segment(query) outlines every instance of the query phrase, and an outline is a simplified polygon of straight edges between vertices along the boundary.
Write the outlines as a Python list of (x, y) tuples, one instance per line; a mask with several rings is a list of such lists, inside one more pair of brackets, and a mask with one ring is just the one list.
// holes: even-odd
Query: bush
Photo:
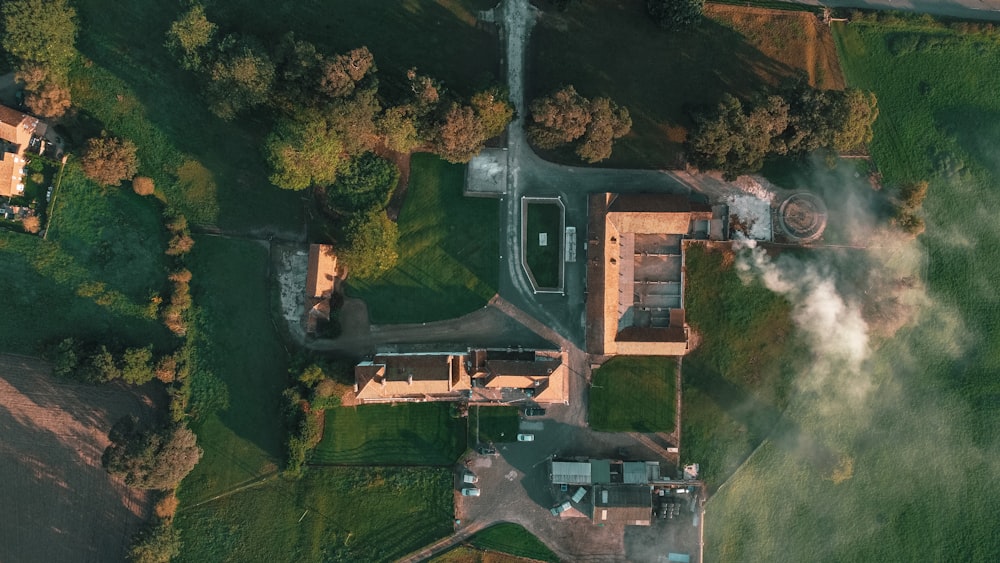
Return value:
[(41, 228), (41, 220), (37, 215), (33, 215), (22, 220), (22, 226), (27, 233), (35, 234), (39, 232)]
[(400, 176), (398, 168), (391, 162), (372, 153), (365, 153), (342, 164), (337, 174), (336, 182), (327, 189), (327, 205), (330, 211), (342, 215), (364, 214), (385, 208)]
[(180, 554), (181, 543), (180, 538), (180, 533), (168, 520), (149, 525), (138, 532), (133, 538), (128, 554), (129, 561), (133, 563), (167, 563)]
[(203, 453), (196, 443), (196, 435), (183, 424), (143, 432), (136, 430), (137, 418), (127, 417), (119, 422), (109, 435), (112, 443), (105, 451), (102, 458), (103, 465), (110, 474), (124, 478), (126, 485), (143, 489), (169, 489), (175, 487), (195, 466)]
[(143, 176), (138, 176), (133, 179), (132, 185), (135, 193), (141, 196), (153, 195), (155, 191), (155, 186), (154, 182), (151, 178)]
[(663, 29), (675, 30), (690, 26), (698, 22), (701, 18), (704, 7), (704, 0), (647, 0), (647, 12)]

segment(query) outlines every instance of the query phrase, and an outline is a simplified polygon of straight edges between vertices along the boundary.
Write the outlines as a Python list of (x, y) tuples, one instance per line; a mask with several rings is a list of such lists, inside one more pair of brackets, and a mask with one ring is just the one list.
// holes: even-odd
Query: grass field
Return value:
[(155, 307), (149, 307), (153, 292), (164, 293), (166, 289), (165, 242), (158, 209), (154, 203), (123, 190), (110, 190), (105, 194), (84, 178), (78, 168), (71, 164), (67, 169), (56, 202), (56, 215), (46, 242), (33, 235), (0, 233), (0, 304), (4, 313), (0, 318), (0, 350), (37, 354), (43, 344), (69, 336), (91, 339), (116, 340), (126, 345), (169, 344), (170, 338), (156, 316)]
[(676, 359), (660, 357), (615, 357), (593, 372), (592, 385), (590, 391), (588, 418), (590, 426), (595, 430), (613, 432), (672, 432), (675, 427), (676, 405)]
[(468, 543), (477, 548), (501, 552), (542, 561), (555, 562), (560, 561), (553, 552), (533, 535), (520, 525), (511, 523), (502, 523), (490, 527), (472, 536)]
[(477, 430), (480, 443), (497, 442), (508, 442), (515, 441), (520, 422), (519, 409), (515, 407), (490, 407), (482, 408), (478, 406), (469, 410), (469, 440), (475, 440)]
[(176, 561), (202, 562), (207, 561), (391, 561), (451, 533), (452, 529), (453, 473), (446, 469), (365, 467), (361, 468), (312, 468), (299, 481), (277, 479), (197, 507), (180, 509), (176, 521), (183, 533), (184, 553)]
[[(1000, 247), (1000, 232), (983, 211), (1000, 205), (1000, 161), (994, 148), (1000, 139), (995, 117), (1000, 114), (1000, 77), (980, 70), (1000, 65), (1000, 46), (993, 39), (961, 35), (920, 22), (876, 25), (857, 22), (835, 28), (848, 84), (875, 90), (881, 110), (870, 150), (889, 190), (905, 181), (928, 178), (927, 232), (915, 242), (899, 246), (877, 267), (888, 268), (901, 261), (916, 261), (913, 273), (927, 285), (921, 298), (918, 321), (888, 340), (873, 339), (869, 358), (855, 374), (846, 368), (840, 375), (844, 383), (792, 395), (780, 426), (707, 505), (706, 559), (721, 561), (769, 560), (990, 561), (1000, 559), (1000, 540), (992, 525), (1000, 508), (1000, 493), (993, 484), (999, 469), (996, 366), (1000, 365), (1000, 313), (993, 305), (997, 288), (994, 266)], [(947, 476), (930, 480), (931, 489), (924, 486), (926, 476)], [(808, 369), (796, 377), (811, 378)]]
[(4, 504), (17, 509), (4, 515), (0, 529), (0, 557), (5, 561), (53, 561), (69, 559), (103, 561), (121, 561), (131, 535), (140, 528), (154, 501), (151, 492), (126, 487), (120, 479), (112, 479), (101, 465), (102, 453), (109, 444), (108, 431), (118, 419), (130, 413), (149, 421), (153, 416), (151, 405), (161, 397), (153, 385), (130, 389), (121, 384), (104, 386), (87, 385), (60, 380), (51, 375), (51, 366), (45, 362), (21, 356), (0, 355), (0, 432), (4, 437), (0, 450), (0, 475), (5, 483)]
[(407, 196), (399, 217), (399, 260), (397, 266), (377, 279), (365, 280), (350, 278), (348, 290), (350, 294), (365, 300), (373, 323), (427, 322), (457, 317), (481, 307), (494, 295), (498, 279), (498, 204), (496, 200), (462, 197), (465, 166), (449, 164), (430, 154), (414, 154), (411, 161), (411, 173)]
[[(564, 12), (548, 12), (533, 31), (528, 58), (528, 100), (570, 83), (585, 97), (607, 96), (629, 109), (633, 122), (633, 132), (616, 143), (613, 156), (601, 165), (626, 168), (652, 168), (677, 167), (690, 119), (690, 110), (698, 106), (715, 104), (724, 92), (746, 97), (764, 85), (774, 85), (802, 71), (826, 88), (839, 85), (833, 42), (828, 29), (811, 13), (766, 11), (725, 6), (708, 6), (702, 23), (693, 29), (670, 32), (659, 29), (647, 15), (643, 0), (598, 0), (573, 4)], [(580, 161), (570, 150), (543, 154), (546, 158), (577, 165)]]
[(430, 559), (428, 563), (526, 563), (532, 560), (502, 553), (486, 551), (466, 546), (458, 546), (444, 553)]
[(193, 274), (192, 293), (201, 313), (197, 336), (199, 369), (192, 380), (192, 403), (200, 418), (193, 426), (206, 455), (182, 484), (180, 495), (183, 504), (196, 502), (229, 489), (243, 482), (277, 469), (284, 456), (283, 420), (280, 415), (281, 392), (287, 384), (288, 359), (271, 320), (267, 272), (269, 260), (267, 248), (259, 243), (214, 237), (199, 237), (187, 263)]
[[(527, 235), (524, 242), (525, 248), (525, 259), (539, 288), (560, 288), (560, 273), (562, 266), (563, 255), (562, 246), (563, 237), (562, 226), (562, 208), (556, 204), (544, 203), (528, 203), (526, 214)], [(543, 232), (547, 238), (546, 245), (542, 246), (540, 242), (540, 236)]]
[(403, 465), (449, 465), (455, 462), (466, 448), (465, 420), (451, 418), (451, 403), (404, 403), (396, 405), (366, 405), (358, 407), (341, 407), (327, 410), (323, 439), (315, 450), (311, 462), (321, 464), (375, 465), (380, 464)]

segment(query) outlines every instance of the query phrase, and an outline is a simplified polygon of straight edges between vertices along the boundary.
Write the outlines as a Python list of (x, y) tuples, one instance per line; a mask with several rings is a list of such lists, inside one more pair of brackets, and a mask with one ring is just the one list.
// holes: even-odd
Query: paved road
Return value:
[(788, 0), (788, 2), (816, 6), (877, 9), (882, 10), (901, 10), (967, 19), (1000, 20), (1000, 0)]

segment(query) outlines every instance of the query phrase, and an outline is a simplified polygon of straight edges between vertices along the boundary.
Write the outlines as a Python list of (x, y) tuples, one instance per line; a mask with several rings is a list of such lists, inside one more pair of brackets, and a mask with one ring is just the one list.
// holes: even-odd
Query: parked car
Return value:
[(477, 450), (480, 455), (496, 455), (497, 451), (495, 447), (488, 445), (479, 446)]
[(558, 516), (563, 512), (571, 508), (571, 502), (567, 501), (549, 510), (553, 514), (551, 515)]
[(524, 416), (528, 417), (537, 416), (543, 416), (546, 414), (546, 410), (544, 408), (536, 407), (530, 407), (524, 409)]
[(463, 483), (472, 484), (478, 483), (479, 479), (475, 474), (468, 472), (463, 475)]
[(479, 488), (463, 488), (461, 491), (462, 496), (475, 497), (479, 497), (481, 492)]
[(47, 189), (46, 198), (46, 202), (50, 202), (53, 191), (53, 186), (49, 186)]
[(534, 435), (532, 434), (518, 434), (517, 437), (517, 441), (522, 442), (529, 442), (534, 441)]

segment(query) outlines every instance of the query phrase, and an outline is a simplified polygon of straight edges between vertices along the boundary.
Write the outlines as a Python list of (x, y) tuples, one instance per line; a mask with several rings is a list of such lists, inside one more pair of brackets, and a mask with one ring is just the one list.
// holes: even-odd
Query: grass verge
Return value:
[(349, 293), (365, 300), (373, 323), (427, 322), (457, 317), (481, 307), (494, 295), (499, 276), (498, 205), (497, 200), (462, 197), (465, 166), (450, 164), (432, 155), (414, 154), (411, 161), (411, 173), (407, 196), (399, 217), (399, 260), (395, 268), (375, 279), (350, 278)]
[(469, 544), (480, 549), (497, 551), (517, 556), (555, 563), (559, 561), (558, 557), (544, 544), (533, 535), (520, 525), (511, 523), (500, 523), (479, 532), (470, 538)]
[(453, 513), (453, 473), (446, 469), (365, 467), (361, 468), (312, 468), (299, 480), (289, 481), (277, 479), (194, 508), (181, 508), (176, 521), (183, 534), (184, 552), (177, 561), (391, 561), (451, 533)]
[(410, 465), (448, 465), (454, 463), (466, 448), (465, 421), (451, 417), (452, 405), (448, 403), (404, 403), (396, 405), (366, 405), (358, 407), (340, 407), (326, 410), (323, 439), (314, 451), (311, 461), (318, 464), (370, 465), (375, 464)]
[[(563, 257), (562, 246), (563, 237), (562, 226), (562, 208), (556, 204), (546, 203), (528, 203), (526, 213), (527, 237), (525, 243), (525, 259), (538, 287), (543, 288), (558, 288), (560, 284), (560, 274)], [(545, 247), (541, 243), (541, 235), (545, 235), (546, 239)]]
[(661, 357), (615, 357), (593, 372), (589, 401), (588, 420), (594, 430), (612, 432), (672, 432), (675, 427), (676, 405), (676, 359)]

